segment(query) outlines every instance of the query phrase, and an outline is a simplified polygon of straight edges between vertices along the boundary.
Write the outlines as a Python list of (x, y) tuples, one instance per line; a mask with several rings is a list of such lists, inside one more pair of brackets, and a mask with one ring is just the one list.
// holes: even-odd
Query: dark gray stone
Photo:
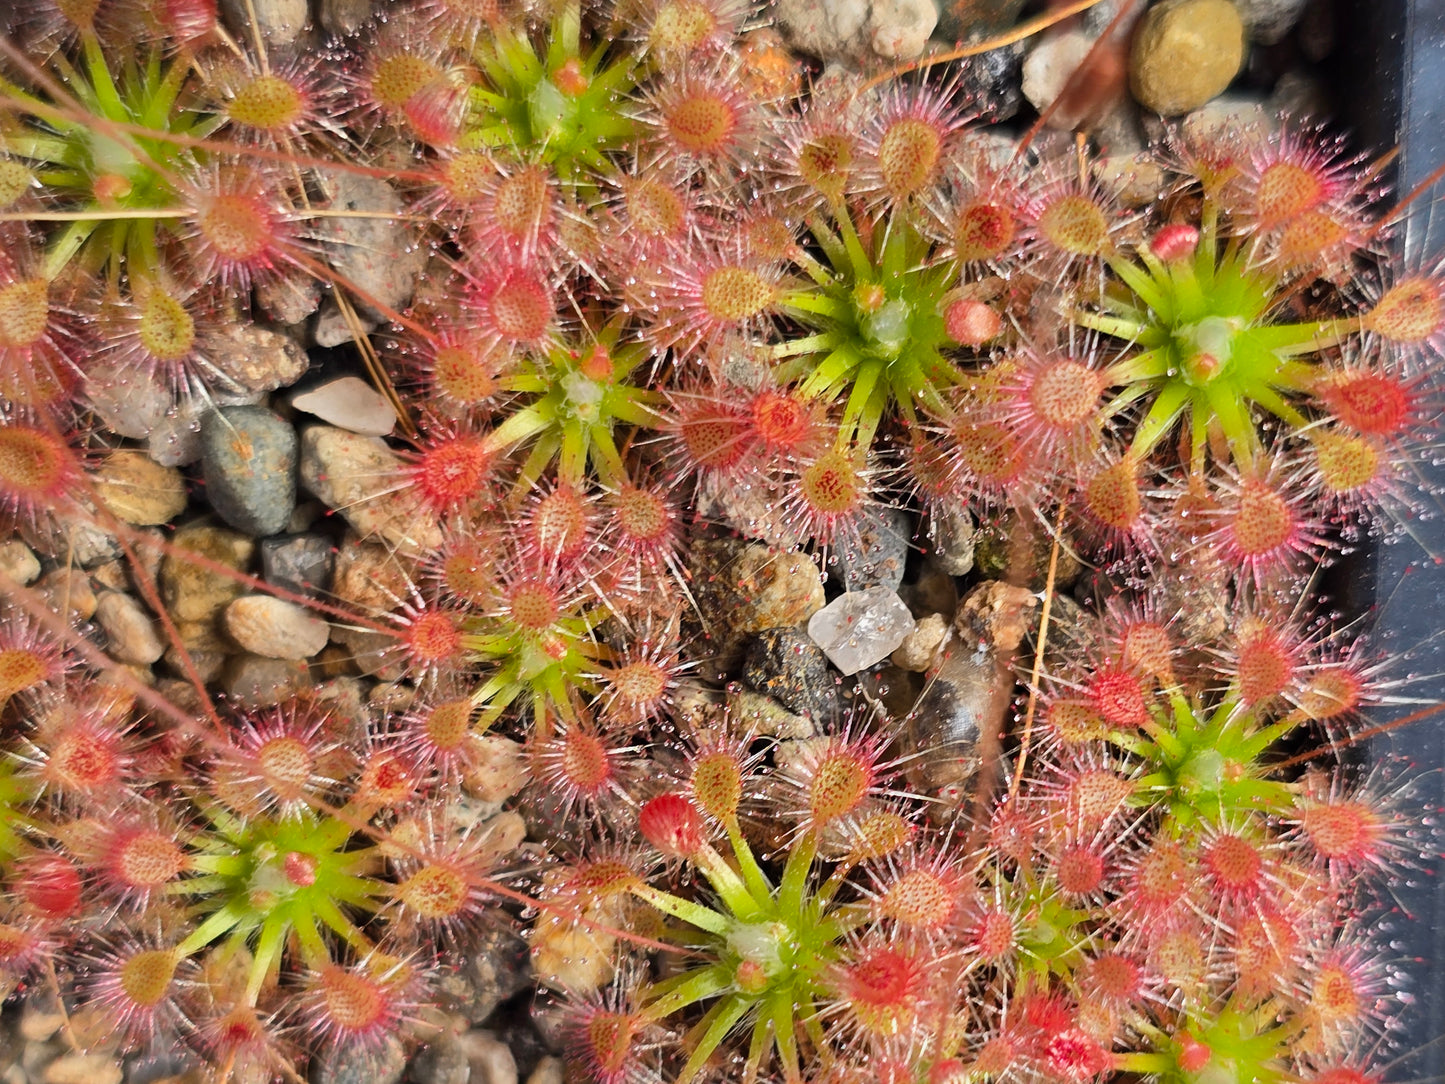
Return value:
[(322, 535), (301, 534), (264, 539), (260, 546), (264, 579), (272, 585), (299, 594), (316, 597), (330, 590), (335, 554), (331, 541)]
[(1015, 116), (1023, 103), (1021, 66), (1026, 49), (1022, 42), (992, 50), (959, 60), (958, 77), (960, 100), (969, 102), (981, 120), (991, 123), (1007, 120)]
[(791, 627), (763, 630), (750, 642), (746, 650), (742, 675), (744, 681), (755, 690), (772, 697), (793, 713), (819, 721), (830, 720), (842, 710), (842, 704), (837, 685), (824, 652), (804, 633)]
[(285, 529), (296, 504), (298, 441), (294, 428), (277, 414), (260, 406), (223, 407), (204, 418), (201, 431), (202, 452), (201, 463), (207, 498), (218, 515), (230, 526), (253, 537), (275, 534)]

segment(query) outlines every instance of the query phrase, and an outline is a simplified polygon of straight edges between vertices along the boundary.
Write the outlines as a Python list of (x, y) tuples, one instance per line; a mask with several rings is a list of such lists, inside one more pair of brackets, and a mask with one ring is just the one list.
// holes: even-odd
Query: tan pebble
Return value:
[(123, 1079), (122, 1067), (110, 1058), (97, 1054), (73, 1054), (63, 1056), (50, 1063), (45, 1069), (42, 1078), (45, 1084), (119, 1084)]
[(313, 657), (325, 647), (330, 635), (330, 623), (314, 616), (299, 605), (266, 595), (251, 595), (238, 598), (229, 604), (223, 613), (223, 627), (236, 643), (255, 654), (269, 658), (298, 660)]
[(135, 598), (118, 591), (104, 591), (98, 601), (95, 614), (96, 622), (107, 635), (109, 652), (118, 662), (147, 666), (160, 659), (166, 648), (151, 617)]
[(891, 661), (901, 669), (913, 672), (925, 672), (932, 665), (934, 656), (949, 628), (949, 620), (942, 615), (933, 613), (919, 620), (900, 646), (893, 653)]
[(101, 503), (122, 521), (135, 526), (157, 525), (167, 523), (184, 510), (188, 499), (184, 479), (177, 469), (157, 464), (141, 451), (122, 450), (110, 454), (94, 472), (92, 481)]
[(41, 572), (41, 565), (35, 554), (23, 541), (14, 539), (0, 544), (0, 575), (9, 579), (22, 586), (28, 586), (38, 578)]
[(37, 585), (52, 611), (86, 622), (96, 613), (97, 600), (88, 575), (80, 569), (53, 569), (38, 581)]
[(467, 772), (463, 781), (468, 792), (483, 801), (500, 802), (518, 793), (527, 782), (529, 772), (523, 746), (519, 743), (501, 736), (488, 734), (480, 737), (474, 744), (472, 766)]
[(1230, 0), (1162, 0), (1147, 11), (1135, 32), (1130, 57), (1130, 87), (1142, 107), (1165, 116), (1175, 116), (1198, 108), (1224, 91), (1241, 68), (1245, 49), (1245, 27), (1238, 11)]
[(249, 568), (255, 549), (255, 541), (233, 530), (206, 525), (190, 525), (179, 530), (173, 539), (171, 551), (164, 559), (160, 574), (162, 597), (171, 615), (179, 622), (210, 622), (234, 599), (245, 591), (245, 587), (232, 576), (226, 574), (226, 570), (240, 571)]

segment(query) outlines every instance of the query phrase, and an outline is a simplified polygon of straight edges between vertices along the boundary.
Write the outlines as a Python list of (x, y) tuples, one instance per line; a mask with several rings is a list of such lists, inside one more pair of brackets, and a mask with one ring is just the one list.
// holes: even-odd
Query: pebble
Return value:
[(278, 533), (286, 527), (296, 503), (297, 436), (293, 427), (278, 415), (260, 406), (224, 407), (205, 417), (201, 428), (202, 472), (210, 505), (228, 525), (255, 537)]
[(928, 537), (932, 545), (932, 554), (940, 569), (951, 576), (964, 576), (973, 569), (975, 556), (975, 521), (965, 504), (936, 504), (931, 511), (928, 523)]
[(876, 586), (884, 586), (896, 591), (902, 583), (913, 524), (911, 517), (900, 509), (871, 505), (860, 519), (858, 527), (858, 544), (840, 549), (835, 555), (836, 564), (840, 567), (846, 591), (857, 591)]
[(38, 578), (41, 572), (41, 565), (34, 552), (21, 540), (13, 539), (0, 544), (0, 575), (22, 586), (28, 586)]
[(564, 1084), (564, 1064), (558, 1057), (546, 1056), (541, 1059), (527, 1078), (526, 1084)]
[(967, 783), (979, 769), (979, 743), (986, 727), (997, 730), (1012, 693), (1012, 685), (1000, 676), (995, 645), (982, 643), (970, 646), (956, 640), (947, 648), (905, 721), (906, 742), (911, 752), (928, 755), (911, 758), (906, 769), (910, 784), (925, 794), (959, 801), (968, 793)]
[(343, 625), (334, 625), (331, 631), (331, 640), (347, 650), (352, 665), (357, 672), (384, 681), (398, 681), (405, 675), (405, 668), (397, 648), (398, 642), (395, 636), (369, 630), (350, 627)]
[(332, 580), (331, 592), (339, 602), (364, 612), (377, 613), (389, 611), (410, 594), (407, 569), (397, 557), (383, 545), (359, 540), (356, 535), (348, 533), (343, 539), (337, 552)]
[(802, 553), (781, 552), (763, 545), (749, 545), (744, 548), (731, 568), (732, 584), (745, 601), (740, 611), (733, 616), (733, 627), (744, 633), (801, 624), (823, 607), (826, 598), (817, 567)]
[(20, 531), (21, 538), (39, 555), (52, 558), (62, 563), (88, 567), (121, 557), (121, 551), (117, 537), (85, 514), (62, 518), (40, 517), (21, 523)]
[(313, 684), (309, 669), (304, 661), (273, 659), (250, 654), (229, 657), (221, 675), (221, 684), (228, 698), (242, 710), (254, 710), (273, 706), (296, 695)]
[(323, 303), (317, 318), (312, 325), (311, 336), (315, 345), (329, 350), (354, 342), (358, 328), (364, 335), (372, 332), (379, 322), (356, 312), (354, 322), (341, 309), (334, 298), (328, 297)]
[(841, 702), (836, 684), (823, 652), (808, 636), (793, 628), (766, 629), (751, 640), (745, 651), (742, 678), (752, 688), (773, 698), (791, 713), (818, 721), (831, 719), (841, 711)]
[(747, 483), (706, 475), (697, 484), (694, 499), (698, 521), (721, 524), (750, 539), (755, 539), (785, 550), (795, 549), (803, 543), (796, 529), (789, 524), (775, 493), (762, 483)]
[(202, 450), (200, 433), (202, 417), (211, 411), (210, 405), (199, 400), (187, 398), (174, 405), (152, 429), (147, 439), (146, 450), (151, 459), (163, 466), (182, 467), (199, 461)]
[(148, 665), (159, 660), (165, 652), (166, 645), (159, 634), (155, 622), (137, 600), (128, 594), (108, 590), (100, 594), (94, 615), (96, 622), (107, 635), (109, 654), (118, 661), (138, 665)]
[[(212, 620), (235, 598), (246, 589), (232, 577), (207, 566), (212, 564), (236, 571), (247, 570), (254, 554), (255, 542), (250, 538), (227, 529), (208, 525), (191, 525), (179, 529), (161, 566), (160, 582), (162, 597), (169, 612), (179, 622), (207, 622)], [(188, 559), (188, 552), (206, 561), (205, 565)]]
[(297, 660), (306, 659), (319, 653), (329, 640), (330, 624), (314, 616), (301, 606), (285, 600), (265, 595), (248, 595), (236, 599), (227, 606), (223, 615), (223, 625), (228, 635), (245, 650), (267, 658)]
[(851, 675), (883, 661), (902, 643), (915, 624), (911, 613), (896, 592), (887, 588), (875, 587), (859, 592), (845, 593), (814, 614), (808, 622), (808, 633), (842, 674)]
[(1044, 35), (1022, 63), (1022, 94), (1037, 110), (1042, 111), (1054, 102), (1094, 45), (1095, 37), (1078, 28)]
[(321, 0), (319, 17), (322, 27), (331, 34), (342, 36), (352, 34), (361, 28), (371, 16), (373, 7), (372, 0)]
[(205, 344), (212, 362), (219, 375), (233, 384), (238, 391), (253, 393), (267, 392), (292, 385), (308, 370), (309, 361), (303, 348), (287, 335), (249, 323), (237, 322), (228, 323), (207, 335)]
[(413, 1084), (470, 1084), (471, 1072), (466, 1050), (462, 1046), (459, 1035), (449, 1029), (443, 1031), (412, 1058), (407, 1072), (408, 1080)]
[(977, 40), (995, 35), (1014, 26), (1027, 0), (942, 0), (939, 28), (941, 36), (951, 41)]
[(518, 1084), (518, 1072), (515, 1060), (508, 1046), (490, 1031), (474, 1029), (461, 1036), (461, 1044), (470, 1068), (470, 1084)]
[(959, 93), (961, 100), (969, 102), (971, 111), (976, 112), (980, 120), (991, 124), (1010, 119), (1016, 115), (1024, 100), (1021, 90), (1021, 67), (1025, 51), (1024, 43), (1017, 43), (961, 59), (958, 63)]
[(783, 739), (800, 739), (814, 736), (819, 732), (812, 719), (790, 712), (774, 698), (751, 689), (738, 681), (728, 685), (726, 700), (729, 717), (738, 732)]
[(49, 608), (58, 614), (67, 615), (73, 621), (82, 622), (87, 621), (96, 613), (97, 599), (88, 575), (80, 569), (68, 568), (58, 568), (50, 571), (40, 578), (36, 585), (37, 589)]
[(524, 745), (501, 735), (487, 734), (479, 737), (473, 746), (468, 768), (462, 781), (468, 793), (485, 802), (498, 804), (520, 792), (530, 778), (529, 762)]
[(1226, 89), (1241, 67), (1245, 49), (1244, 25), (1237, 8), (1230, 0), (1162, 0), (1147, 11), (1136, 30), (1130, 54), (1130, 86), (1135, 98), (1144, 108), (1165, 116), (1176, 116), (1198, 108)]
[(316, 597), (330, 590), (333, 569), (336, 555), (331, 541), (324, 536), (313, 534), (299, 534), (263, 539), (260, 544), (263, 578), (271, 585), (296, 594)]
[(938, 12), (932, 0), (777, 0), (774, 11), (777, 26), (794, 49), (827, 61), (856, 65), (881, 58), (896, 60), (913, 59), (921, 54), (938, 21)]
[(379, 1042), (366, 1044), (344, 1044), (332, 1048), (326, 1057), (316, 1059), (313, 1078), (316, 1084), (398, 1084), (406, 1068), (407, 1059), (400, 1040), (392, 1035), (385, 1035)]
[(391, 433), (397, 420), (395, 410), (385, 397), (364, 380), (354, 376), (345, 376), (330, 381), (294, 397), (291, 403), (296, 409), (313, 415), (336, 426), (358, 434), (381, 437)]
[(439, 549), (444, 539), (437, 517), (425, 511), (412, 491), (395, 488), (407, 469), (404, 461), (379, 438), (359, 435), (332, 426), (309, 426), (301, 435), (300, 475), (303, 486), (330, 508), (340, 512), (359, 535), (376, 537), (403, 552), (417, 554)]
[(158, 372), (139, 372), (135, 367), (102, 363), (87, 365), (85, 381), (85, 397), (91, 408), (106, 426), (121, 436), (133, 439), (145, 439), (164, 418), (173, 404), (174, 396), (163, 375)]
[(1265, 45), (1271, 45), (1282, 41), (1298, 22), (1310, 0), (1235, 0), (1235, 4), (1252, 41)]
[(67, 1054), (59, 1057), (46, 1066), (40, 1079), (46, 1084), (120, 1084), (124, 1077), (121, 1065), (111, 1058), (100, 1054)]
[(178, 470), (158, 464), (141, 451), (122, 450), (110, 453), (95, 470), (92, 477), (97, 497), (105, 507), (119, 519), (134, 526), (147, 526), (168, 523), (185, 509), (187, 501), (186, 483)]
[(892, 654), (891, 661), (895, 666), (907, 671), (920, 673), (928, 670), (933, 664), (939, 646), (948, 632), (950, 621), (941, 614), (933, 613), (918, 620), (914, 628)]
[(329, 197), (323, 207), (334, 210), (374, 212), (375, 217), (319, 217), (312, 225), (312, 234), (326, 252), (331, 265), (343, 281), (355, 287), (356, 308), (377, 318), (386, 318), (388, 311), (376, 311), (371, 302), (395, 313), (409, 303), (428, 253), (425, 247), (417, 244), (412, 225), (404, 219), (405, 202), (392, 186), (380, 178), (338, 171), (319, 178)]
[(321, 296), (321, 283), (311, 275), (299, 274), (263, 278), (253, 286), (255, 303), (271, 321), (281, 325), (296, 325), (307, 319), (319, 307)]
[(35, 986), (26, 996), (21, 1013), (18, 1028), (20, 1036), (28, 1042), (43, 1042), (51, 1038), (65, 1022), (66, 1016), (52, 993), (42, 986)]
[(300, 38), (307, 25), (308, 6), (305, 0), (226, 0), (222, 0), (221, 7), (227, 17), (226, 21), (233, 26), (251, 26), (249, 11), (254, 10), (254, 18), (259, 30), (269, 45), (280, 46), (292, 44)]
[(487, 925), (478, 935), (478, 940), (470, 947), (467, 963), (457, 972), (465, 983), (466, 992), (461, 1011), (470, 1023), (479, 1023), (490, 1018), (499, 1005), (531, 985), (534, 981), (530, 968), (528, 943), (511, 929), (500, 925)]

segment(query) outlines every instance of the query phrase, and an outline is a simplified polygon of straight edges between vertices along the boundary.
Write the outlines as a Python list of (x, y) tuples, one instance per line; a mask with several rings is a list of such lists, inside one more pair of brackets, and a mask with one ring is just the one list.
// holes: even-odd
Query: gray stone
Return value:
[(107, 427), (122, 436), (134, 439), (145, 439), (162, 420), (172, 405), (173, 396), (164, 376), (156, 372), (138, 372), (134, 366), (87, 363), (85, 385), (86, 400)]
[(352, 295), (358, 309), (380, 319), (407, 306), (428, 253), (424, 246), (418, 244), (414, 227), (404, 219), (405, 204), (399, 194), (384, 180), (355, 173), (335, 172), (321, 179), (329, 197), (324, 205), (326, 209), (375, 213), (375, 217), (319, 217), (311, 226), (331, 265), (346, 284), (355, 288)]
[(949, 576), (964, 576), (973, 569), (975, 554), (975, 523), (966, 506), (961, 503), (937, 505), (931, 510), (928, 526), (928, 536), (933, 545), (933, 555), (939, 568)]
[(396, 1037), (387, 1035), (380, 1044), (362, 1044), (340, 1045), (330, 1050), (326, 1057), (317, 1059), (314, 1077), (316, 1084), (398, 1084), (406, 1067), (407, 1059), (401, 1043)]
[(970, 103), (970, 108), (983, 120), (994, 123), (1012, 118), (1018, 111), (1023, 101), (1021, 86), (1021, 68), (1025, 50), (1024, 43), (1017, 43), (962, 59), (958, 62), (959, 98)]
[(155, 623), (138, 601), (129, 595), (116, 591), (105, 591), (98, 597), (95, 615), (96, 622), (107, 635), (109, 654), (118, 661), (139, 665), (148, 665), (160, 659), (164, 653), (166, 645), (158, 633)]
[(62, 518), (44, 516), (21, 522), (20, 535), (36, 554), (52, 558), (60, 563), (89, 567), (118, 558), (122, 552), (117, 537), (93, 520), (93, 510), (85, 514), (71, 515)]
[(222, 676), (223, 689), (234, 704), (245, 711), (273, 706), (312, 686), (312, 681), (307, 663), (300, 661), (274, 659), (248, 654), (230, 658)]
[(912, 519), (906, 512), (894, 508), (870, 506), (860, 518), (857, 547), (845, 546), (835, 552), (836, 565), (841, 566), (842, 579), (847, 591), (860, 591), (871, 587), (882, 586), (897, 591), (903, 580), (909, 540), (913, 527)]
[(297, 534), (264, 539), (260, 545), (263, 575), (266, 582), (276, 587), (296, 594), (316, 597), (330, 589), (335, 556), (331, 541), (324, 536), (313, 534)]
[(744, 655), (743, 680), (754, 689), (775, 699), (792, 713), (810, 718), (816, 722), (830, 720), (841, 711), (841, 702), (835, 680), (822, 650), (806, 635), (793, 628), (762, 630), (748, 645)]
[(299, 344), (285, 334), (251, 324), (236, 322), (206, 334), (205, 345), (207, 355), (218, 375), (233, 384), (233, 388), (213, 389), (219, 392), (261, 393), (290, 386), (304, 374), (309, 366), (308, 358)]
[(851, 675), (883, 661), (902, 643), (915, 624), (911, 613), (896, 592), (888, 588), (876, 587), (859, 592), (845, 593), (814, 614), (808, 621), (808, 633), (842, 674)]
[(927, 796), (942, 798), (955, 805), (964, 797), (968, 782), (979, 769), (979, 743), (985, 726), (997, 728), (1011, 692), (1011, 682), (1001, 679), (994, 646), (988, 644), (968, 645), (956, 639), (946, 649), (904, 724), (908, 751), (918, 754), (905, 768), (911, 785)]
[(294, 428), (273, 412), (260, 407), (225, 407), (206, 417), (202, 429), (202, 469), (208, 500), (219, 516), (236, 529), (255, 536), (274, 534), (284, 530), (295, 506), (298, 441)]
[(355, 433), (379, 437), (391, 434), (396, 422), (396, 414), (392, 406), (384, 396), (365, 381), (355, 376), (344, 376), (327, 382), (293, 398), (292, 405), (297, 409), (313, 415), (331, 424)]
[(199, 399), (187, 398), (175, 404), (151, 430), (146, 443), (147, 454), (159, 465), (173, 467), (187, 466), (200, 460), (202, 451), (200, 435), (202, 419), (212, 408)]
[(1295, 27), (1309, 0), (1235, 0), (1235, 4), (1246, 27), (1251, 40), (1261, 44), (1270, 45), (1278, 43)]
[(500, 925), (488, 925), (479, 935), (477, 942), (471, 949), (468, 964), (459, 972), (468, 982), (470, 997), (461, 1010), (471, 1023), (480, 1023), (488, 1019), (500, 1004), (530, 986), (533, 981), (529, 960), (530, 954), (526, 941), (512, 930)]

